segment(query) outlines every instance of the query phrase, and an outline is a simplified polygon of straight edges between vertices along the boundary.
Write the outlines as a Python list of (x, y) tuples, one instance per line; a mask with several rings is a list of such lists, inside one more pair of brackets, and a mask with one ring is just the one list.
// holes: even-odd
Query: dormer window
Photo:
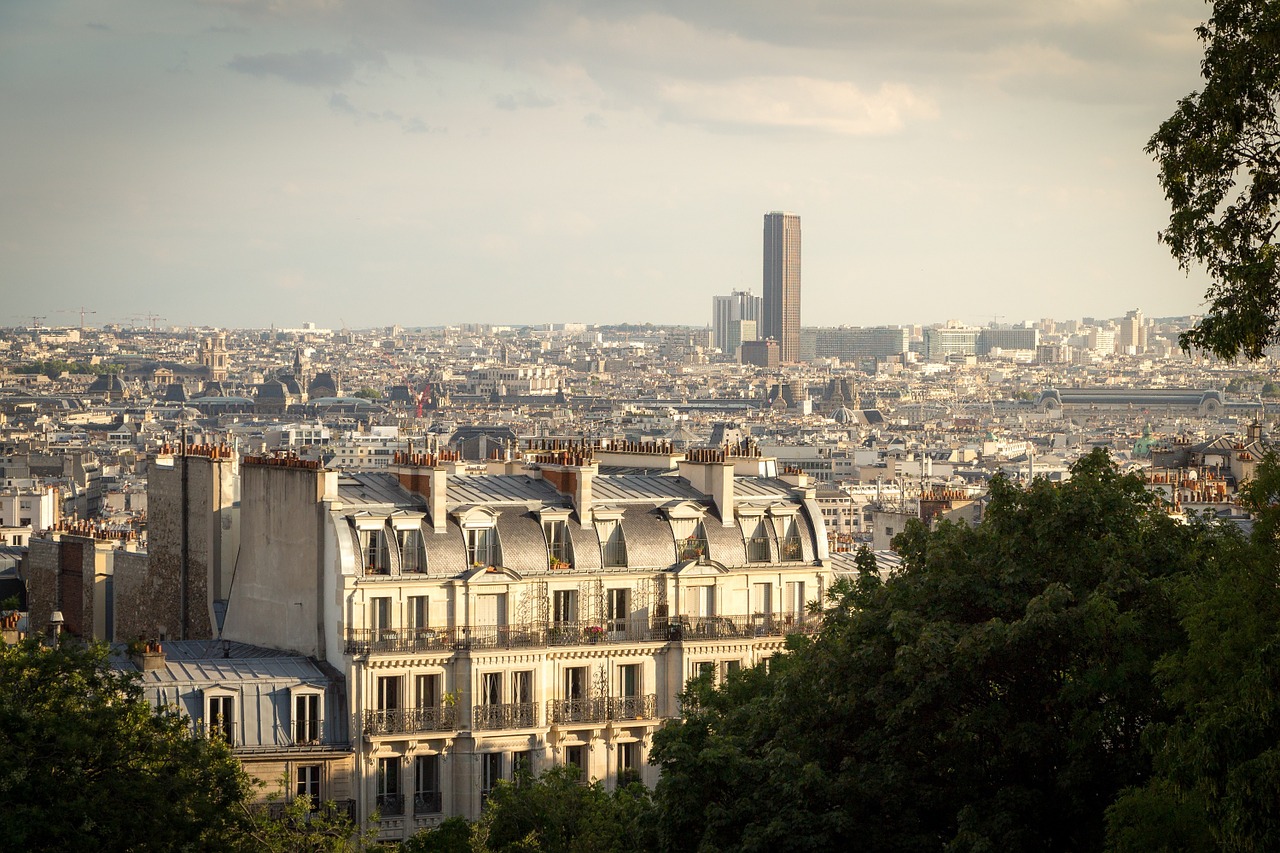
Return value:
[(567, 521), (560, 519), (552, 519), (543, 521), (543, 528), (547, 542), (549, 561), (549, 567), (553, 569), (562, 568), (570, 568), (572, 564)]
[(496, 529), (488, 527), (482, 527), (465, 530), (468, 561), (473, 566), (492, 566), (500, 563)]
[(415, 573), (424, 571), (425, 565), (425, 555), (422, 537), (419, 527), (398, 530), (397, 535), (400, 554), (401, 571)]
[(701, 561), (709, 557), (708, 543), (705, 529), (701, 522), (693, 524), (688, 534), (677, 540), (677, 562)]
[(236, 696), (232, 691), (219, 689), (205, 691), (205, 728), (209, 737), (222, 739), (229, 745), (235, 745), (238, 719)]
[(291, 731), (294, 745), (318, 744), (322, 736), (322, 725), (323, 695), (322, 691), (309, 687), (296, 687), (291, 692)]
[(620, 519), (599, 521), (596, 526), (602, 549), (602, 565), (607, 568), (612, 567), (627, 567), (627, 551), (625, 539)]
[(750, 531), (746, 539), (746, 556), (748, 562), (770, 562), (770, 552), (768, 528), (763, 516), (754, 518), (742, 518), (740, 522), (745, 530)]

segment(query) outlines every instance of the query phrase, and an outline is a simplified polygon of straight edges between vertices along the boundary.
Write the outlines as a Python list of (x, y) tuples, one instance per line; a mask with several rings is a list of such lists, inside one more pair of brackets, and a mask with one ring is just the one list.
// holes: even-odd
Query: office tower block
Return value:
[(764, 296), (761, 338), (774, 338), (779, 344), (779, 360), (784, 363), (798, 361), (800, 348), (801, 272), (801, 241), (800, 218), (797, 214), (775, 211), (764, 216), (763, 285)]
[(762, 309), (762, 298), (752, 295), (750, 291), (735, 291), (729, 296), (713, 296), (713, 346), (727, 353), (732, 353), (732, 347), (728, 344), (730, 324), (736, 321), (753, 321), (757, 323), (761, 319)]

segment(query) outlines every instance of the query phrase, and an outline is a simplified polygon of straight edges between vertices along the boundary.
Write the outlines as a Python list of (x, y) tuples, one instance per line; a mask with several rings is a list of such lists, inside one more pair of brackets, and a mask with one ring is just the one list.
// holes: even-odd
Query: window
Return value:
[(320, 693), (296, 693), (293, 697), (293, 731), (295, 744), (311, 744), (318, 743), (320, 739)]
[(781, 559), (791, 561), (803, 559), (803, 551), (798, 527), (794, 518), (788, 518), (786, 522), (785, 535), (781, 544)]
[(564, 520), (545, 520), (543, 527), (547, 542), (550, 569), (572, 567), (571, 552), (568, 535), (568, 525)]
[(482, 804), (485, 803), (499, 781), (503, 778), (502, 773), (503, 765), (501, 752), (482, 753), (481, 760), (482, 777), (481, 782), (481, 794)]
[(217, 694), (209, 697), (207, 718), (208, 732), (211, 737), (221, 738), (229, 744), (235, 744), (236, 727), (235, 696), (226, 694)]
[(750, 535), (747, 540), (747, 561), (752, 562), (769, 562), (770, 558), (769, 547), (769, 538), (765, 520), (761, 517), (755, 521)]
[(401, 566), (401, 572), (421, 572), (425, 564), (421, 534), (419, 528), (409, 528), (398, 531)]
[(727, 681), (731, 674), (740, 672), (741, 668), (741, 660), (731, 660), (723, 661), (721, 665), (721, 681)]
[(685, 589), (684, 594), (685, 611), (684, 615), (691, 617), (710, 617), (716, 614), (715, 599), (715, 586), (711, 585), (704, 586), (692, 586)]
[(805, 583), (802, 581), (786, 582), (785, 591), (786, 597), (784, 603), (786, 614), (791, 617), (803, 616), (805, 609)]
[(361, 531), (362, 547), (365, 558), (366, 571), (374, 573), (387, 573), (389, 569), (389, 562), (387, 554), (385, 533), (382, 529)]
[(421, 709), (435, 708), (440, 705), (442, 699), (440, 687), (441, 677), (437, 672), (433, 674), (420, 674), (415, 676), (415, 694), (416, 708)]
[(618, 667), (618, 677), (619, 696), (626, 698), (637, 698), (640, 694), (640, 664), (627, 664)]
[(627, 555), (625, 539), (620, 521), (608, 521), (600, 523), (598, 530), (603, 551), (602, 559), (604, 567), (627, 567)]
[(377, 711), (396, 710), (401, 709), (400, 694), (400, 684), (401, 678), (397, 676), (383, 676), (376, 679), (376, 693)]
[(700, 561), (709, 556), (708, 545), (705, 530), (700, 521), (691, 530), (689, 534), (678, 539), (677, 544), (677, 561)]
[(767, 616), (773, 613), (772, 596), (772, 583), (756, 583), (752, 585), (752, 609), (754, 614)]
[(505, 593), (496, 593), (494, 594), (481, 594), (476, 596), (476, 614), (475, 625), (480, 626), (506, 626), (506, 601), (507, 597)]
[(533, 672), (529, 670), (512, 672), (512, 702), (518, 704), (529, 704), (533, 702)]
[(486, 673), (481, 676), (481, 704), (491, 706), (502, 704), (503, 673), (499, 672)]
[(429, 598), (425, 596), (410, 596), (408, 600), (408, 617), (409, 627), (415, 637), (425, 637), (429, 628)]
[(428, 814), (442, 812), (442, 794), (440, 784), (440, 757), (436, 755), (417, 755), (414, 761), (414, 814)]
[(295, 796), (310, 798), (310, 811), (316, 811), (320, 806), (321, 765), (301, 765), (297, 767), (295, 792)]
[(378, 758), (376, 777), (376, 807), (382, 817), (403, 815), (403, 802), (400, 777), (401, 761), (399, 756)]
[(569, 746), (565, 748), (565, 761), (566, 765), (578, 768), (580, 775), (580, 781), (586, 783), (586, 748), (583, 744), (582, 745)]
[(555, 590), (552, 595), (552, 618), (555, 623), (576, 623), (578, 619), (578, 594), (576, 590)]
[(500, 561), (496, 529), (488, 527), (466, 529), (468, 562), (475, 567), (498, 565)]
[(373, 631), (374, 640), (391, 639), (390, 633), (392, 628), (391, 609), (392, 600), (390, 597), (376, 597), (370, 599), (370, 624)]
[(627, 621), (630, 613), (629, 604), (629, 589), (623, 588), (608, 589), (607, 608), (608, 630), (616, 632), (625, 632), (627, 628)]
[(512, 752), (512, 777), (517, 786), (533, 778), (532, 752), (527, 750)]
[(639, 770), (639, 742), (632, 741), (617, 744), (617, 785), (621, 787), (632, 783), (641, 781)]
[(563, 698), (567, 700), (581, 700), (585, 698), (586, 692), (586, 667), (569, 667), (564, 670), (563, 683)]

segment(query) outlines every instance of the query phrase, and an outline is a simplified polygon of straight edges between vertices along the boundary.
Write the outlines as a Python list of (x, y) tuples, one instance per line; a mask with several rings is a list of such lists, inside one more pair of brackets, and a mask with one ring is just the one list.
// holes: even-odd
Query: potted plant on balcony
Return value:
[(566, 569), (570, 567), (568, 562), (552, 555), (549, 559), (549, 566), (551, 570)]
[(588, 643), (597, 643), (603, 638), (604, 632), (603, 626), (595, 625), (591, 625), (584, 628), (584, 634)]

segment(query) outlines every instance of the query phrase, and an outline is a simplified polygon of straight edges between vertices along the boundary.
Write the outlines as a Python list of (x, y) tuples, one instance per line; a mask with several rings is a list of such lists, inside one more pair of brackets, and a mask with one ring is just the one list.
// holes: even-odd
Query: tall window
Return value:
[(511, 672), (512, 702), (518, 704), (529, 704), (533, 702), (533, 672), (529, 670)]
[(602, 558), (604, 567), (627, 567), (627, 553), (625, 539), (620, 521), (607, 521), (601, 523), (598, 528), (603, 550)]
[(640, 781), (639, 768), (639, 742), (632, 741), (617, 744), (617, 785), (622, 786)]
[(376, 696), (377, 710), (397, 710), (401, 708), (400, 693), (401, 678), (397, 676), (378, 677), (376, 682), (377, 690)]
[(586, 697), (586, 667), (569, 667), (564, 670), (563, 693), (563, 698), (567, 700), (580, 700)]
[(803, 559), (803, 551), (798, 526), (794, 518), (788, 518), (785, 522), (785, 534), (780, 547), (782, 560), (789, 561), (795, 561)]
[(425, 562), (421, 534), (419, 529), (415, 527), (398, 531), (401, 566), (401, 572), (422, 572)]
[(401, 761), (399, 756), (378, 758), (376, 778), (376, 805), (382, 816), (403, 814), (403, 800), (401, 794), (401, 783), (400, 779)]
[(756, 583), (752, 585), (752, 605), (753, 613), (765, 616), (772, 614), (772, 584), (767, 582), (765, 583)]
[(574, 767), (578, 769), (581, 781), (585, 783), (586, 779), (586, 747), (582, 745), (565, 747), (565, 761), (566, 765)]
[(466, 530), (468, 558), (469, 563), (473, 566), (491, 566), (499, 564), (498, 543), (496, 529), (488, 527), (470, 529)]
[(442, 696), (440, 688), (441, 676), (437, 673), (431, 674), (420, 674), (415, 676), (415, 694), (416, 708), (421, 709), (434, 708), (440, 705)]
[(751, 533), (747, 540), (747, 561), (752, 562), (770, 562), (768, 531), (763, 517), (754, 521)]
[(440, 757), (436, 755), (417, 755), (414, 764), (414, 814), (423, 814), (438, 813), (442, 811), (442, 800), (440, 782)]
[(299, 693), (294, 695), (294, 714), (293, 718), (294, 740), (295, 744), (308, 744), (320, 742), (320, 694), (314, 693)]
[(482, 803), (486, 802), (489, 796), (502, 778), (503, 758), (502, 753), (492, 752), (482, 754), (481, 769), (482, 773), (481, 784), (481, 793)]
[(576, 590), (555, 590), (552, 594), (552, 617), (554, 622), (561, 623), (574, 623), (578, 621), (578, 594)]
[(626, 588), (612, 588), (607, 591), (607, 611), (608, 627), (610, 631), (623, 632), (627, 631), (627, 621), (630, 614), (629, 602), (630, 596), (630, 590)]
[(382, 529), (361, 531), (362, 544), (365, 560), (366, 570), (375, 573), (385, 573), (389, 571), (389, 562), (387, 554), (385, 533)]
[(423, 636), (429, 627), (429, 596), (410, 596), (408, 600), (408, 614), (409, 626), (416, 636)]
[(236, 724), (235, 697), (228, 695), (216, 695), (209, 698), (207, 719), (209, 736), (222, 738), (229, 744), (235, 744)]
[(489, 706), (499, 705), (503, 703), (502, 692), (503, 676), (501, 672), (484, 673), (481, 677), (481, 704)]
[(568, 524), (562, 520), (547, 520), (543, 525), (548, 547), (549, 563), (551, 568), (567, 568), (571, 566), (571, 553), (568, 536)]
[(382, 639), (392, 629), (391, 606), (393, 600), (389, 597), (376, 597), (370, 599), (370, 623), (374, 633), (374, 640)]
[(297, 770), (295, 792), (296, 797), (307, 797), (310, 802), (310, 808), (313, 812), (318, 809), (320, 804), (321, 766), (317, 765), (298, 765)]
[(787, 615), (794, 617), (799, 617), (805, 613), (805, 584), (802, 580), (793, 582), (786, 582), (784, 608)]
[(640, 664), (626, 664), (618, 667), (619, 683), (619, 696), (626, 698), (634, 698), (640, 696)]

